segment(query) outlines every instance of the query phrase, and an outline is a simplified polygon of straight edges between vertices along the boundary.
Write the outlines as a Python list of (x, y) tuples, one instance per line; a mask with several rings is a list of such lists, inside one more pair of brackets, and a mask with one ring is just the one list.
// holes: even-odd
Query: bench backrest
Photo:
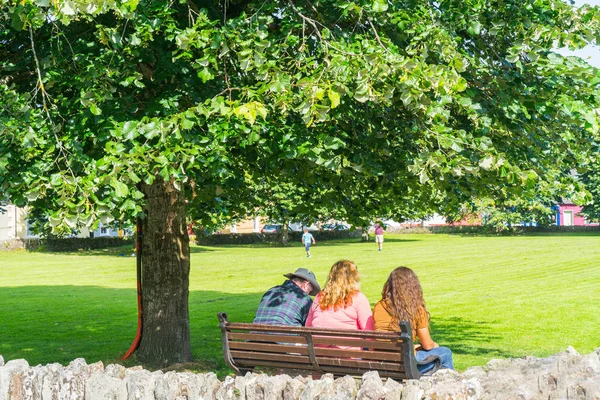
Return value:
[(400, 322), (401, 332), (397, 333), (376, 331), (341, 330), (239, 323), (229, 323), (226, 313), (218, 313), (222, 335), (223, 353), (227, 364), (239, 374), (258, 366), (303, 370), (340, 375), (350, 375), (359, 376), (369, 371), (377, 370), (381, 377), (391, 377), (395, 379), (418, 379), (421, 375), (417, 370), (412, 338), (412, 331), (408, 322)]

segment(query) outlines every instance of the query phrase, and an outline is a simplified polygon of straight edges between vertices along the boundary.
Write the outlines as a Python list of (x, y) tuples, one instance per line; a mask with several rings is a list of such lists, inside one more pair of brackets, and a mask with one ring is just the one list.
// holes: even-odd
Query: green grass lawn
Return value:
[[(583, 354), (599, 347), (600, 305), (600, 235), (573, 234), (509, 237), (424, 235), (386, 235), (383, 252), (377, 252), (377, 244), (348, 241), (319, 243), (311, 248), (313, 258), (307, 259), (300, 243), (287, 248), (251, 246), (192, 247), (192, 267), (190, 283), (190, 313), (193, 354), (197, 370), (216, 370), (221, 376), (229, 371), (223, 361), (216, 312), (226, 311), (232, 321), (251, 322), (263, 292), (284, 280), (283, 274), (302, 266), (312, 269), (322, 285), (330, 267), (337, 260), (347, 258), (355, 261), (361, 273), (363, 290), (372, 304), (379, 300), (382, 286), (391, 270), (401, 264), (413, 268), (420, 277), (431, 318), (433, 339), (453, 349), (456, 367), (461, 371), (470, 366), (482, 365), (493, 358), (549, 355), (563, 350), (570, 344)], [(135, 284), (135, 258), (130, 257), (131, 249), (108, 250), (67, 254), (46, 253), (0, 252), (0, 353), (6, 360), (25, 357), (31, 364), (59, 362), (64, 363), (81, 356), (89, 362), (115, 362), (129, 347), (135, 335), (137, 320)]]

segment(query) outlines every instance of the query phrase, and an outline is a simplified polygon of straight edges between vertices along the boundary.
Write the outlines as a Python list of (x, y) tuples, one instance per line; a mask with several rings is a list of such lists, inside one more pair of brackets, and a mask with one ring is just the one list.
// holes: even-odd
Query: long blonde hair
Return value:
[(417, 322), (421, 321), (425, 318), (429, 319), (429, 313), (426, 307), (421, 286), (418, 278), (414, 272), (410, 268), (404, 267), (399, 267), (392, 271), (382, 290), (382, 297), (384, 306), (387, 311), (392, 317), (391, 324), (397, 327), (399, 321), (410, 321), (413, 332), (413, 337), (416, 336)]
[(333, 265), (331, 269), (325, 286), (319, 294), (319, 306), (322, 310), (326, 310), (332, 307), (336, 311), (341, 308), (345, 308), (351, 305), (354, 295), (360, 291), (359, 279), (359, 273), (353, 261), (345, 260), (340, 260)]

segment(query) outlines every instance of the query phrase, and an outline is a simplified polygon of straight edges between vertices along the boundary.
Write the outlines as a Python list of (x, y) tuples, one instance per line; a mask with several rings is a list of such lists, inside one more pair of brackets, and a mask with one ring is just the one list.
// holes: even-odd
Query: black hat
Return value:
[(315, 275), (313, 272), (305, 268), (299, 268), (293, 273), (284, 274), (284, 276), (290, 279), (294, 277), (298, 277), (305, 280), (309, 281), (314, 289), (309, 293), (312, 297), (313, 296), (317, 295), (321, 289), (319, 284), (317, 283)]

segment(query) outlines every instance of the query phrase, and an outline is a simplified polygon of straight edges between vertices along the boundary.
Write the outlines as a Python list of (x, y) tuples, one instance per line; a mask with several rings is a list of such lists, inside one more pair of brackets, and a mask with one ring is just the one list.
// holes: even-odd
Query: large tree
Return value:
[(143, 253), (144, 329), (137, 359), (148, 364), (165, 365), (190, 359), (188, 306), (189, 248), (185, 225), (186, 199), (207, 223), (223, 221), (223, 215), (243, 215), (273, 204), (274, 199), (257, 192), (266, 182), (314, 190), (314, 196), (293, 193), (315, 210), (327, 205), (339, 211), (339, 218), (366, 221), (372, 215), (400, 215), (410, 210), (454, 210), (469, 200), (499, 195), (525, 197), (543, 182), (568, 191), (578, 187), (565, 171), (585, 160), (598, 129), (598, 73), (582, 61), (553, 53), (555, 47), (577, 48), (598, 41), (600, 18), (597, 7), (576, 9), (560, 0), (371, 0), (253, 1), (237, 0), (125, 1), (87, 0), (21, 0), (0, 5), (0, 190), (16, 203), (44, 211), (55, 233), (142, 214), (145, 231)]

